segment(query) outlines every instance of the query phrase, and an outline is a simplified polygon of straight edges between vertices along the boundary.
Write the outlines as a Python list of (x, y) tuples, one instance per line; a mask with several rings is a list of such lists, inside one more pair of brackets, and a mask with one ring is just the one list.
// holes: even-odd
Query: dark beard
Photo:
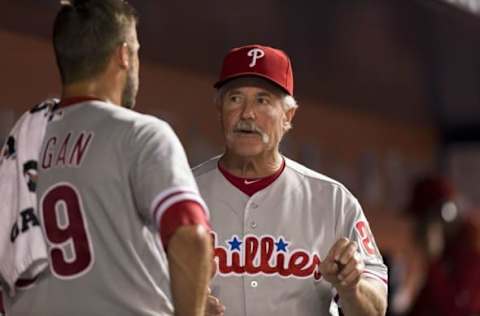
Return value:
[(128, 108), (129, 109), (133, 109), (135, 105), (135, 101), (137, 92), (137, 88), (136, 88), (133, 74), (128, 74), (126, 83), (122, 93), (122, 107)]

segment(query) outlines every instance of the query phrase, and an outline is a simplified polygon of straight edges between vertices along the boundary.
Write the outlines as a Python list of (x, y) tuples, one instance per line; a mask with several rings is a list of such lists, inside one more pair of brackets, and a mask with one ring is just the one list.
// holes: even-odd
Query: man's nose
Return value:
[(255, 105), (253, 100), (249, 100), (247, 99), (244, 104), (243, 107), (242, 111), (241, 116), (243, 119), (255, 119)]

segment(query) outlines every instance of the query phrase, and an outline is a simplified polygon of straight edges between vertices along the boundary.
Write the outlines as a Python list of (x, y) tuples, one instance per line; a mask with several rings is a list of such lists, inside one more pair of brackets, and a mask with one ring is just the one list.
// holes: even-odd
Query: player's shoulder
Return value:
[(339, 186), (344, 186), (340, 182), (329, 177), (325, 175), (311, 169), (291, 159), (284, 157), (285, 161), (286, 168), (297, 174), (314, 182), (322, 183), (323, 184)]
[(284, 157), (285, 159), (286, 168), (298, 176), (308, 181), (313, 185), (318, 186), (322, 188), (329, 189), (333, 191), (340, 191), (350, 197), (355, 199), (352, 193), (347, 189), (345, 185), (338, 181), (325, 175), (311, 169), (297, 162), (286, 157)]
[(98, 102), (93, 102), (89, 108), (95, 112), (95, 114), (102, 118), (100, 124), (107, 126), (114, 131), (116, 129), (127, 132), (123, 135), (129, 135), (135, 139), (151, 137), (155, 135), (164, 135), (169, 137), (174, 133), (170, 125), (165, 121), (157, 117), (150, 115), (141, 113), (119, 106), (103, 102)]
[(103, 112), (106, 114), (106, 118), (115, 123), (120, 124), (132, 125), (132, 127), (139, 127), (153, 125), (169, 126), (166, 122), (154, 116), (138, 112), (119, 106), (111, 104), (104, 102), (98, 102), (92, 102), (93, 108), (98, 112)]
[(211, 172), (217, 169), (218, 166), (218, 162), (221, 156), (222, 155), (218, 155), (192, 168), (192, 171), (195, 178), (198, 178)]

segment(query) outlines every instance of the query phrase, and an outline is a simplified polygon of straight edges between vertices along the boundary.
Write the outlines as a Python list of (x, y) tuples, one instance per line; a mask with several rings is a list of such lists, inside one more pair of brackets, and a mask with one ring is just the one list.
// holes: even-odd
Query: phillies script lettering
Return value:
[(259, 236), (251, 235), (245, 235), (242, 240), (234, 234), (231, 239), (225, 241), (228, 247), (217, 245), (217, 236), (213, 232), (214, 247), (214, 256), (217, 261), (218, 267), (217, 271), (221, 275), (242, 275), (246, 274), (250, 275), (261, 274), (274, 276), (275, 275), (287, 278), (291, 277), (303, 279), (313, 277), (316, 281), (321, 278), (319, 267), (321, 261), (319, 255), (315, 253), (310, 253), (302, 249), (296, 249), (292, 252), (287, 249), (291, 243), (282, 237), (276, 239), (272, 236), (268, 235)]

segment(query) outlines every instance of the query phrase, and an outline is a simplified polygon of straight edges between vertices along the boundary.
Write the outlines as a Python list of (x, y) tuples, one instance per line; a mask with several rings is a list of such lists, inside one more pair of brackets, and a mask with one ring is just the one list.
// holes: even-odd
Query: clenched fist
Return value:
[(322, 276), (336, 288), (338, 292), (343, 292), (353, 290), (355, 290), (360, 281), (361, 275), (364, 269), (364, 263), (357, 249), (357, 243), (346, 238), (340, 238), (331, 248), (326, 258), (321, 263), (319, 267)]

